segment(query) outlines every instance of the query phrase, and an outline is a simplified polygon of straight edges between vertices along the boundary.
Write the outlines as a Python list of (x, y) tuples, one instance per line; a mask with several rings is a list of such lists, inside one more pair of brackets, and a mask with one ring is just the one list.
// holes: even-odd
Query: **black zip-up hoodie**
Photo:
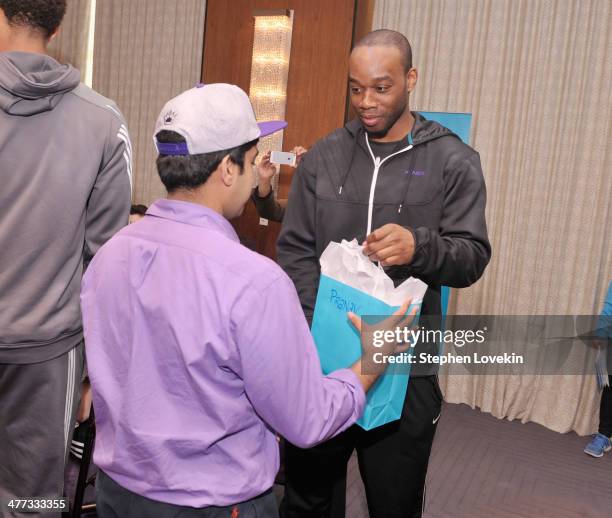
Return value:
[[(358, 120), (354, 120), (316, 143), (304, 156), (293, 178), (282, 229), (277, 243), (279, 263), (295, 284), (307, 319), (311, 321), (315, 303), (320, 273), (319, 259), (329, 242), (356, 239), (361, 243), (368, 233), (388, 223), (396, 223), (409, 229), (414, 235), (416, 246), (413, 261), (408, 265), (387, 268), (387, 272), (397, 285), (412, 275), (428, 284), (421, 311), (421, 315), (440, 315), (440, 286), (467, 287), (479, 279), (489, 261), (491, 254), (485, 219), (486, 190), (478, 153), (448, 129), (413, 112), (415, 122), (411, 134), (388, 159), (381, 161), (376, 175), (376, 162), (369, 149), (366, 134)], [(370, 209), (370, 193), (374, 182), (373, 202)]]

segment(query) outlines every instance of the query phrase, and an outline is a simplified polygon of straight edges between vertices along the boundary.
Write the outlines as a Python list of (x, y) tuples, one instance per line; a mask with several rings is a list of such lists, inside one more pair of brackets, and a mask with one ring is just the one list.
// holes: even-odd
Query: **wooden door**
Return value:
[[(224, 82), (236, 84), (249, 93), (254, 27), (253, 11), (291, 9), (294, 15), (287, 93), (286, 118), (288, 126), (284, 134), (283, 149), (288, 150), (297, 145), (309, 147), (317, 140), (344, 124), (347, 114), (347, 88), (348, 60), (355, 30), (358, 35), (370, 29), (373, 0), (358, 2), (357, 17), (354, 0), (208, 0), (207, 7), (202, 80), (206, 83)], [(276, 242), (281, 225), (270, 221), (267, 226), (260, 225), (259, 218), (253, 204), (249, 201), (243, 215), (233, 223), (238, 233), (247, 245), (274, 259), (276, 255)], [(286, 198), (294, 169), (282, 167), (279, 183), (279, 198)]]

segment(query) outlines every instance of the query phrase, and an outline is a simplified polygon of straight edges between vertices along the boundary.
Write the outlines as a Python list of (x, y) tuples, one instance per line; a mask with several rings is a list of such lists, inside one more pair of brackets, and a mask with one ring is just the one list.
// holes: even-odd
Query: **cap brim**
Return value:
[(259, 127), (261, 132), (260, 137), (264, 137), (281, 130), (287, 127), (288, 123), (286, 121), (282, 121), (269, 121), (261, 122), (257, 123)]

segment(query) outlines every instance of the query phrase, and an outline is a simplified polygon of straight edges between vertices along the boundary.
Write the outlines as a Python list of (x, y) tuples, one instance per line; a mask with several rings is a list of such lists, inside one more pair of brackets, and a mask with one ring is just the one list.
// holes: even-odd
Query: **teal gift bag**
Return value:
[[(395, 289), (386, 274), (361, 253), (361, 248), (355, 243), (343, 241), (342, 245), (332, 242), (321, 257), (322, 270), (312, 323), (312, 332), (324, 374), (348, 367), (361, 357), (360, 335), (347, 318), (349, 311), (361, 316), (365, 315), (380, 316), (391, 315), (409, 295), (413, 298), (413, 304), (420, 305), (427, 286), (417, 279), (410, 279)], [(367, 403), (362, 416), (357, 422), (362, 428), (369, 430), (400, 418), (409, 379), (409, 365), (391, 363), (367, 394)]]

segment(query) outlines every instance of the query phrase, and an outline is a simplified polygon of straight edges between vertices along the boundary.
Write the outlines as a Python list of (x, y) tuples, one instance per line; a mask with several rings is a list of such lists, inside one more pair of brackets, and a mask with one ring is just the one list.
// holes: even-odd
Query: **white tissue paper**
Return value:
[(321, 273), (329, 277), (370, 295), (391, 306), (399, 306), (410, 297), (413, 304), (421, 304), (428, 285), (418, 279), (411, 277), (395, 288), (394, 283), (381, 266), (374, 263), (363, 253), (363, 247), (357, 243), (357, 239), (350, 241), (330, 242), (320, 257)]

